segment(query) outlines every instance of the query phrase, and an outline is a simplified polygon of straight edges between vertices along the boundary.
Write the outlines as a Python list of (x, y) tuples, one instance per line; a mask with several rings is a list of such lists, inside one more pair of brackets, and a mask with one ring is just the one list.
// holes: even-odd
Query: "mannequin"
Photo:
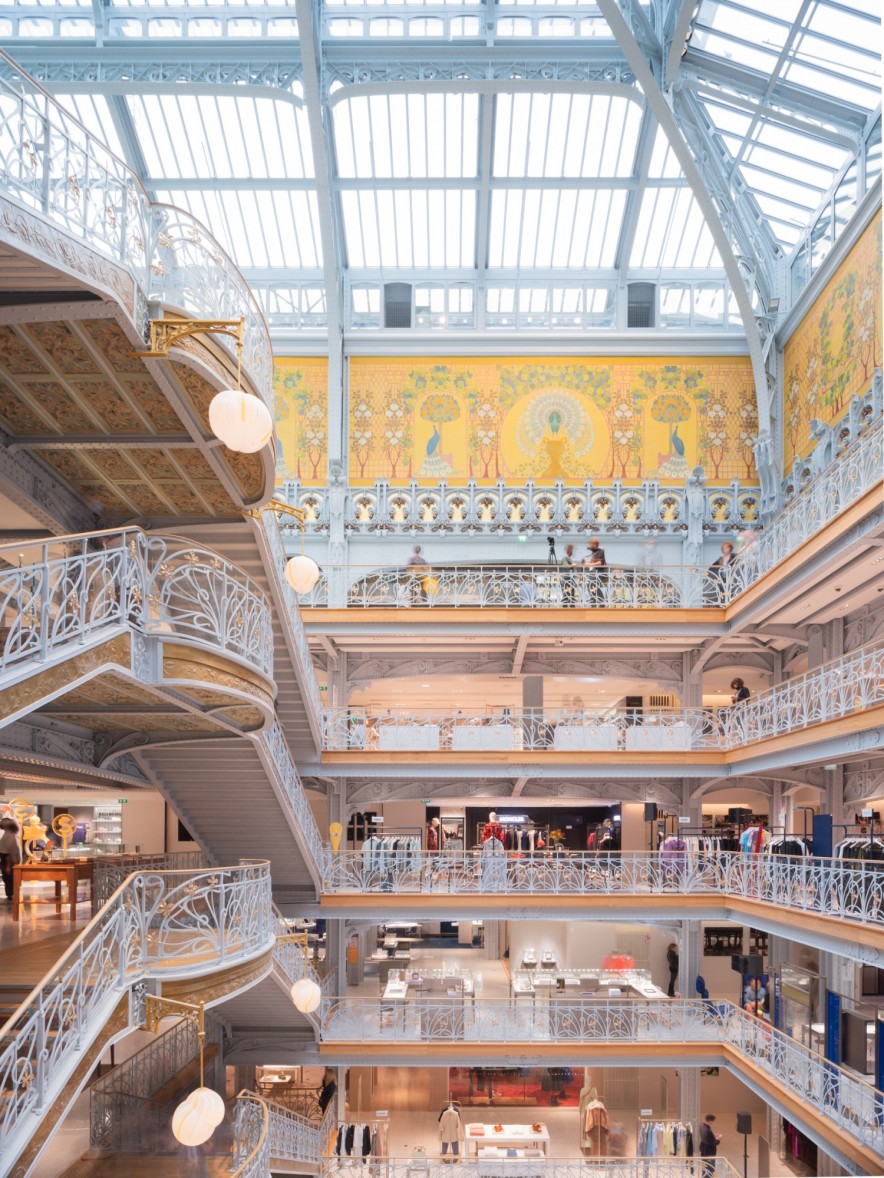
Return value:
[(443, 836), (440, 820), (437, 816), (431, 819), (426, 831), (426, 849), (429, 851), (437, 851), (442, 848)]
[(505, 845), (505, 833), (496, 813), (492, 811), (489, 815), (489, 820), (485, 825), (481, 834), (482, 850), (482, 886), (484, 891), (498, 891), (505, 887), (507, 871)]
[(499, 841), (500, 847), (496, 847), (491, 849), (502, 850), (505, 846), (505, 833), (502, 826), (499, 822), (497, 812), (491, 811), (487, 822), (486, 822), (481, 834), (481, 842), (485, 845), (489, 839), (495, 839)]
[(461, 1145), (464, 1141), (464, 1129), (461, 1114), (461, 1104), (450, 1099), (443, 1107), (439, 1116), (439, 1125), (441, 1149), (442, 1156), (445, 1161), (449, 1161), (448, 1152), (450, 1146), (452, 1162), (458, 1158)]

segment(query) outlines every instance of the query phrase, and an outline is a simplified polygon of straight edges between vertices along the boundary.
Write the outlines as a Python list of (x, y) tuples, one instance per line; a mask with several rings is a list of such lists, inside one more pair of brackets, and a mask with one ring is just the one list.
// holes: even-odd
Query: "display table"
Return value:
[(625, 748), (629, 751), (690, 751), (692, 747), (691, 730), (689, 725), (680, 723), (669, 725), (643, 725), (627, 728)]
[(396, 751), (438, 751), (440, 747), (440, 726), (435, 724), (405, 725), (384, 724), (377, 727), (377, 746), (379, 750)]
[(480, 1148), (494, 1147), (528, 1148), (541, 1151), (544, 1157), (548, 1154), (550, 1136), (546, 1125), (538, 1122), (541, 1128), (537, 1131), (533, 1130), (531, 1125), (507, 1124), (502, 1126), (503, 1132), (494, 1132), (494, 1124), (468, 1123), (465, 1127), (466, 1154), (469, 1156), (470, 1147), (473, 1147), (474, 1154), (478, 1159)]
[(559, 724), (555, 728), (553, 746), (555, 750), (580, 751), (609, 751), (618, 749), (618, 730), (615, 724), (581, 725)]
[(61, 914), (61, 884), (65, 883), (67, 887), (67, 903), (71, 920), (76, 919), (76, 906), (79, 901), (78, 886), (81, 880), (87, 880), (90, 886), (90, 896), (83, 899), (91, 899), (91, 888), (93, 876), (93, 860), (69, 860), (44, 862), (15, 864), (13, 868), (13, 921), (19, 921), (21, 903), (24, 899), (21, 891), (23, 884), (53, 882), (55, 886), (54, 899), (37, 899), (36, 903), (55, 903), (56, 914)]
[(498, 723), (500, 724), (480, 725), (458, 724), (452, 729), (451, 740), (451, 748), (456, 751), (477, 750), (507, 751), (523, 748), (523, 733), (521, 728), (511, 724)]

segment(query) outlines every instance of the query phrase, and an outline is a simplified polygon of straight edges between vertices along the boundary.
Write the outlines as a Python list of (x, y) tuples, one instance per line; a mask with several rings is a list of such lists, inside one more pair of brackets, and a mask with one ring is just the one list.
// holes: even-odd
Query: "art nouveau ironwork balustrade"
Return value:
[(292, 758), (281, 726), (277, 723), (262, 731), (259, 738), (266, 759), (277, 778), (283, 797), (290, 808), (303, 837), (301, 850), (311, 869), (315, 880), (321, 877), (323, 848), (321, 836), (305, 793), (303, 785)]
[(541, 896), (643, 895), (706, 896), (724, 903), (728, 897), (754, 899), (787, 911), (812, 913), (875, 926), (884, 925), (884, 866), (878, 862), (714, 851), (680, 851), (670, 856), (655, 852), (572, 852), (496, 853), (484, 851), (392, 851), (372, 844), (361, 851), (326, 852), (322, 884), (322, 894), (360, 894), (364, 893)]
[(548, 1000), (419, 998), (403, 1000), (348, 998), (330, 1000), (322, 1006), (322, 1036), (324, 1043), (374, 1042), (472, 1046), (476, 1044), (576, 1044), (671, 1045), (726, 1044), (759, 1066), (805, 1104), (868, 1147), (884, 1155), (884, 1094), (855, 1074), (837, 1066), (756, 1017), (727, 1002), (678, 999), (553, 998)]
[[(125, 271), (132, 285), (109, 273), (101, 277), (116, 284), (122, 301), (146, 339), (149, 303), (165, 303), (194, 318), (244, 318), (245, 324), (244, 368), (272, 412), (272, 351), (269, 332), (259, 306), (243, 276), (206, 228), (186, 211), (151, 202), (138, 176), (33, 80), (7, 54), (0, 52), (0, 193), (50, 222), (66, 235), (84, 243)], [(64, 251), (65, 261), (75, 270), (82, 265), (84, 280), (95, 282), (94, 271), (69, 248)], [(218, 336), (219, 345), (233, 351), (226, 338)]]
[[(342, 605), (353, 608), (481, 609), (485, 608), (676, 609), (720, 607), (725, 603), (724, 582), (716, 572), (702, 567), (680, 566), (639, 567), (613, 566), (600, 573), (578, 566), (572, 568), (538, 563), (504, 564), (436, 564), (431, 568), (412, 567), (381, 569), (366, 566), (326, 567), (314, 590), (298, 599), (302, 608)], [(336, 577), (348, 586), (345, 601), (336, 602), (329, 590)]]
[(741, 550), (724, 580), (723, 591), (728, 603), (734, 601), (764, 575), (774, 569), (850, 506), (881, 482), (884, 465), (884, 424), (880, 416), (861, 433), (758, 534), (754, 541)]
[(611, 711), (540, 710), (391, 709), (352, 707), (326, 709), (323, 714), (324, 747), (329, 750), (371, 752), (415, 751), (650, 752), (728, 751), (858, 713), (884, 702), (884, 643), (867, 646), (758, 693), (750, 700), (729, 708), (678, 708)]
[(208, 869), (214, 865), (202, 851), (193, 850), (184, 852), (151, 854), (133, 853), (99, 856), (94, 859), (91, 892), (93, 915), (105, 904), (130, 875), (136, 872), (196, 870)]
[(270, 1108), (266, 1100), (254, 1093), (243, 1091), (238, 1094), (234, 1107), (233, 1124), (233, 1137), (232, 1178), (268, 1178), (271, 1172), (270, 1131)]
[[(149, 535), (137, 528), (68, 537), (41, 544), (38, 561), (0, 571), (0, 616), (8, 618), (8, 628), (0, 634), (0, 675), (75, 650), (115, 628), (131, 627), (149, 634), (164, 635), (225, 652), (268, 675), (272, 673), (273, 638), (271, 613), (264, 594), (248, 575), (213, 550), (173, 537)], [(0, 558), (16, 561), (21, 544), (0, 546)], [(68, 551), (63, 555), (56, 554), (62, 545)]]
[(200, 871), (161, 871), (133, 874), (115, 893), (6, 1024), (0, 1037), (0, 1155), (13, 1160), (34, 1131), (35, 1119), (59, 1096), (82, 1054), (98, 1034), (120, 1000), (145, 977), (196, 977), (252, 958), (274, 945), (269, 864), (258, 861)]

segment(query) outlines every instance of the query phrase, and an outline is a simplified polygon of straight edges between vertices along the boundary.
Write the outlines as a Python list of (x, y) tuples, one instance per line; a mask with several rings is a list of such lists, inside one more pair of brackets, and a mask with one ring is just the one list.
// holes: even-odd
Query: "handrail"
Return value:
[(623, 751), (632, 752), (712, 750), (726, 752), (857, 713), (884, 703), (884, 641), (879, 640), (758, 693), (755, 697), (728, 708), (596, 709), (531, 709), (523, 712), (509, 709), (391, 708), (350, 706), (323, 710), (323, 748), (332, 751), (388, 752), (393, 751)]
[[(464, 1178), (523, 1178), (526, 1173), (542, 1178), (739, 1178), (737, 1170), (723, 1157), (705, 1158), (664, 1156), (587, 1158), (540, 1157), (531, 1159), (529, 1169), (524, 1158), (478, 1158), (463, 1156), (458, 1158), (457, 1173)], [(413, 1159), (384, 1157), (382, 1161), (385, 1178), (415, 1178), (415, 1164)], [(347, 1178), (353, 1172), (353, 1158), (328, 1158), (322, 1170), (323, 1178)], [(451, 1167), (444, 1157), (422, 1159), (421, 1174), (426, 1178), (440, 1178), (451, 1173)]]
[[(310, 592), (298, 598), (301, 608), (333, 607), (338, 604), (351, 608), (489, 609), (608, 608), (645, 609), (673, 609), (724, 608), (723, 578), (716, 569), (686, 565), (634, 566), (611, 564), (601, 572), (578, 565), (547, 564), (539, 562), (466, 563), (435, 562), (431, 565), (390, 567), (325, 565), (319, 581)], [(335, 603), (331, 591), (334, 584), (348, 585), (343, 602)]]
[(738, 554), (723, 582), (727, 604), (734, 602), (764, 575), (774, 569), (852, 504), (881, 482), (884, 468), (884, 421), (880, 416), (851, 441), (847, 447), (784, 507), (766, 528)]
[(758, 901), (788, 912), (805, 912), (877, 928), (884, 926), (884, 879), (879, 862), (720, 851), (606, 851), (522, 852), (386, 850), (381, 847), (335, 853), (326, 849), (322, 895), (405, 894), (548, 896), (644, 896), (664, 893), (674, 901), (681, 896), (707, 896), (725, 904), (729, 899)]
[(102, 855), (94, 860), (91, 888), (92, 909), (95, 914), (109, 899), (129, 875), (137, 871), (174, 870), (190, 870), (205, 869), (215, 866), (210, 858), (199, 849), (181, 852), (152, 854), (136, 852)]
[(267, 1178), (270, 1173), (270, 1111), (268, 1102), (262, 1097), (248, 1090), (242, 1090), (237, 1096), (234, 1108), (233, 1121), (234, 1143), (232, 1166), (232, 1178)]
[(300, 838), (300, 848), (313, 878), (318, 881), (322, 868), (322, 839), (282, 729), (278, 722), (261, 731), (257, 739), (266, 759), (280, 786), (283, 795), (292, 812)]
[[(11, 623), (0, 648), (0, 675), (33, 660), (43, 663), (52, 655), (106, 636), (111, 628), (121, 630), (130, 627), (148, 634), (160, 634), (217, 648), (268, 675), (272, 674), (273, 635), (270, 609), (263, 591), (248, 575), (213, 549), (175, 537), (149, 534), (136, 527), (100, 533), (85, 533), (42, 542), (39, 561), (19, 567), (0, 570), (0, 616), (9, 615)], [(15, 544), (0, 546), (0, 556), (23, 548)], [(69, 549), (65, 555), (55, 555), (60, 544)]]
[[(196, 318), (245, 318), (243, 366), (272, 413), (272, 352), (269, 331), (259, 305), (240, 271), (206, 227), (187, 211), (151, 201), (140, 178), (6, 53), (0, 50), (0, 146), (4, 163), (2, 182), (4, 194), (28, 210), (32, 210), (125, 269), (135, 286), (131, 289), (105, 275), (146, 339), (149, 304), (160, 301)], [(232, 343), (218, 335), (219, 344), (233, 354)]]
[(269, 549), (269, 564), (268, 575), (274, 578), (277, 590), (282, 596), (285, 608), (281, 612), (283, 625), (288, 627), (288, 635), (292, 640), (291, 647), (298, 681), (306, 696), (305, 705), (318, 725), (322, 707), (318, 683), (306, 633), (300, 611), (299, 599), (285, 579), (284, 572), (287, 556), (277, 517), (273, 510), (263, 510), (258, 525)]
[(688, 999), (554, 998), (547, 1003), (521, 1002), (512, 998), (490, 999), (410, 998), (406, 1003), (356, 997), (326, 1000), (322, 1007), (322, 1040), (325, 1045), (361, 1042), (437, 1044), (444, 1047), (495, 1044), (504, 1050), (536, 1043), (623, 1045), (631, 1049), (646, 1044), (725, 1044), (745, 1060), (759, 1065), (792, 1094), (868, 1148), (884, 1155), (884, 1092), (730, 1002)]
[(270, 869), (266, 861), (244, 861), (240, 866), (213, 868), (201, 871), (135, 872), (121, 885), (14, 1013), (0, 1036), (0, 1156), (12, 1165), (34, 1130), (34, 1118), (57, 1099), (86, 1047), (93, 1041), (124, 994), (146, 976), (199, 977), (227, 965), (250, 960), (273, 945)]

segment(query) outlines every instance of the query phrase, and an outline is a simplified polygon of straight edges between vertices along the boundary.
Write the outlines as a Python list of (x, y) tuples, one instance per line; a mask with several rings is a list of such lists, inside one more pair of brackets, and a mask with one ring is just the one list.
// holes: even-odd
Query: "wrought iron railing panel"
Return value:
[(214, 865), (203, 852), (195, 850), (175, 853), (144, 854), (138, 853), (101, 856), (94, 860), (91, 892), (93, 913), (97, 912), (111, 897), (131, 874), (138, 872), (197, 870), (210, 868)]
[(322, 839), (305, 793), (303, 785), (292, 758), (281, 726), (277, 723), (262, 731), (259, 738), (262, 747), (276, 775), (284, 796), (293, 814), (295, 821), (303, 836), (301, 849), (312, 868), (311, 874), (316, 878), (320, 877), (323, 854)]
[[(68, 652), (110, 633), (115, 628), (133, 627), (141, 631), (205, 645), (234, 656), (268, 676), (272, 674), (273, 636), (270, 610), (264, 594), (248, 575), (216, 552), (173, 537), (149, 535), (136, 528), (69, 537), (42, 545), (40, 559), (32, 564), (0, 570), (0, 613), (12, 619), (9, 628), (0, 634), (0, 674)], [(20, 545), (0, 547), (0, 558), (15, 561)], [(61, 542), (69, 549), (66, 556), (52, 554)]]
[(330, 999), (322, 1006), (322, 1036), (324, 1043), (366, 1042), (448, 1044), (573, 1044), (583, 1046), (593, 1043), (635, 1045), (648, 1044), (690, 1045), (724, 1043), (760, 1066), (815, 1113), (832, 1121), (868, 1148), (884, 1154), (884, 1094), (862, 1079), (830, 1062), (782, 1032), (728, 1002), (680, 999), (551, 998), (545, 1002), (474, 998), (464, 999), (409, 997), (408, 1002), (365, 998)]
[[(526, 564), (471, 564), (360, 570), (359, 566), (326, 567), (315, 588), (298, 599), (302, 608), (341, 605), (354, 608), (579, 608), (676, 609), (722, 607), (725, 601), (721, 579), (714, 570), (695, 566), (613, 567), (598, 573), (581, 566)], [(349, 585), (341, 602), (334, 601), (330, 585), (338, 583)]]
[(879, 926), (884, 924), (884, 873), (877, 862), (732, 852), (682, 851), (669, 855), (653, 852), (518, 852), (389, 850), (373, 846), (357, 851), (326, 852), (322, 886), (323, 894), (406, 893), (464, 895), (497, 894), (519, 896), (645, 895), (704, 896), (724, 903), (729, 896), (756, 899), (784, 910), (805, 912)]
[(233, 1154), (231, 1170), (234, 1178), (267, 1178), (270, 1173), (270, 1116), (268, 1104), (264, 1099), (251, 1092), (243, 1091), (238, 1094), (234, 1107), (233, 1124)]
[(723, 591), (728, 602), (734, 601), (767, 573), (774, 569), (850, 506), (881, 482), (884, 465), (884, 426), (880, 417), (871, 424), (811, 482), (799, 492), (757, 536), (754, 541), (741, 550), (723, 578)]
[[(272, 353), (269, 332), (260, 307), (241, 273), (207, 229), (186, 211), (151, 202), (137, 175), (83, 126), (4, 53), (0, 61), (0, 184), (3, 194), (36, 213), (125, 270), (132, 281), (128, 308), (140, 330), (146, 333), (148, 304), (167, 303), (193, 318), (245, 318), (243, 366), (272, 413)], [(86, 279), (95, 277), (71, 250), (66, 250), (64, 261), (75, 269), (81, 264)], [(221, 335), (217, 341), (233, 355), (233, 345)]]
[(195, 872), (149, 872), (133, 875), (123, 884), (4, 1027), (0, 1045), (0, 1153), (14, 1158), (33, 1130), (32, 1117), (57, 1098), (86, 1046), (92, 1041), (119, 1000), (137, 982), (147, 976), (198, 976), (224, 965), (250, 959), (274, 943), (269, 864), (256, 862)]

